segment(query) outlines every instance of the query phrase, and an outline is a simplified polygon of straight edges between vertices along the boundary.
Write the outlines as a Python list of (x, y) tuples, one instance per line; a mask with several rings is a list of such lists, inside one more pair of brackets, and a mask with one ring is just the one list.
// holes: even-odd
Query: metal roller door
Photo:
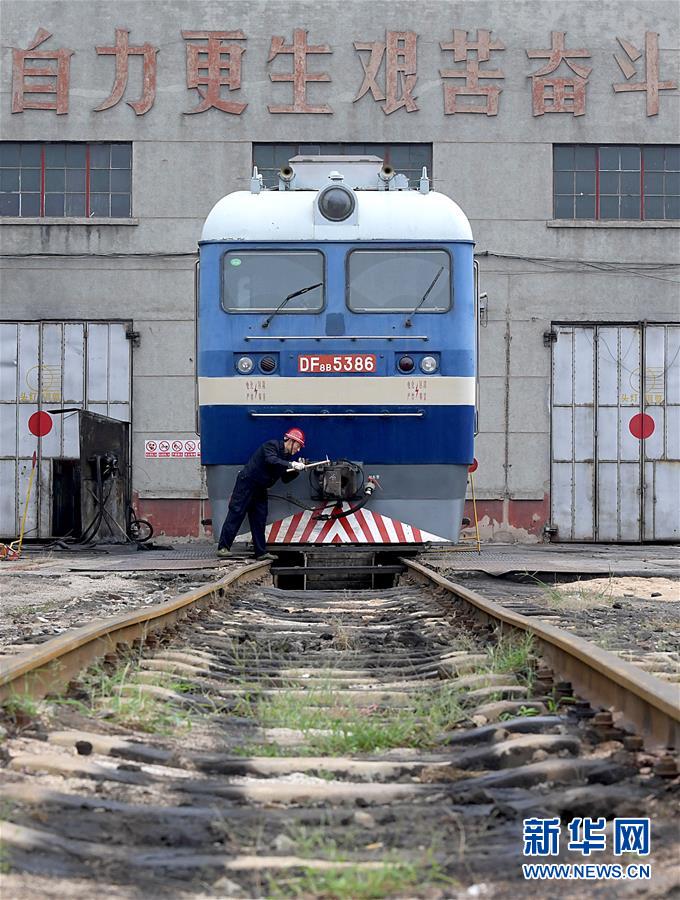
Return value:
[(0, 536), (9, 537), (17, 536), (26, 497), (33, 453), (37, 452), (37, 468), (27, 516), (26, 533), (28, 538), (47, 537), (52, 534), (52, 480), (54, 459), (75, 459), (79, 457), (78, 417), (75, 413), (52, 414), (52, 429), (43, 437), (36, 437), (29, 429), (29, 418), (38, 411), (84, 409), (124, 421), (130, 421), (131, 401), (131, 357), (130, 342), (126, 337), (127, 324), (119, 322), (71, 322), (0, 323)]
[(551, 525), (557, 528), (557, 540), (613, 542), (674, 541), (680, 539), (680, 325), (638, 323), (630, 325), (555, 325), (552, 364), (552, 404)]

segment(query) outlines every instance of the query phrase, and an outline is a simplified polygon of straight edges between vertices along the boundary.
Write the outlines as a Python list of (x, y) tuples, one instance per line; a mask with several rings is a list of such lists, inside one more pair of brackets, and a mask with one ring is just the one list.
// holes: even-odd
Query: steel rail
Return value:
[(155, 632), (160, 632), (189, 616), (193, 609), (200, 609), (204, 602), (224, 598), (227, 588), (259, 578), (269, 570), (269, 560), (247, 565), (229, 573), (220, 580), (166, 602), (105, 619), (98, 619), (83, 627), (70, 630), (44, 643), (38, 648), (12, 656), (0, 662), (0, 703), (19, 696), (29, 696), (36, 699), (61, 690), (83, 669), (107, 654), (115, 653), (118, 645), (130, 645), (136, 641), (144, 641)]
[(620, 725), (634, 728), (644, 739), (649, 748), (680, 748), (680, 685), (662, 681), (636, 666), (621, 659), (614, 654), (564, 630), (511, 611), (465, 587), (450, 581), (436, 572), (408, 558), (400, 558), (409, 574), (445, 589), (468, 604), (482, 620), (495, 624), (499, 622), (533, 635), (537, 641), (540, 652), (556, 673), (571, 683), (579, 693), (592, 703), (613, 709), (615, 721)]

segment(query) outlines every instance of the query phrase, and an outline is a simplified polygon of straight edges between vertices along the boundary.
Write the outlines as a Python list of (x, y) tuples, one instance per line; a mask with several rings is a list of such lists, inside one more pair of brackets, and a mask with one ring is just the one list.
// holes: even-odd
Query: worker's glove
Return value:
[(306, 464), (301, 460), (295, 460), (291, 462), (291, 468), (298, 472), (304, 470)]

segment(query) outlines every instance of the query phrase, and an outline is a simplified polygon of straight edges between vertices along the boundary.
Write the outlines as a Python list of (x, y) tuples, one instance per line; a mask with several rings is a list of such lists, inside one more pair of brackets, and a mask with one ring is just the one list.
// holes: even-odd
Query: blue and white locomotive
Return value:
[(376, 157), (296, 157), (279, 173), (279, 190), (264, 190), (256, 169), (248, 191), (233, 192), (219, 201), (206, 219), (200, 243), (198, 382), (202, 463), (206, 466), (214, 532), (218, 535), (237, 472), (260, 443), (298, 425), (306, 432), (306, 454), (326, 464), (310, 468), (291, 484), (271, 489), (267, 539), (269, 544), (365, 543), (392, 544), (458, 540), (475, 428), (477, 321), (472, 229), (460, 208), (447, 196), (430, 190), (425, 169), (417, 191)]

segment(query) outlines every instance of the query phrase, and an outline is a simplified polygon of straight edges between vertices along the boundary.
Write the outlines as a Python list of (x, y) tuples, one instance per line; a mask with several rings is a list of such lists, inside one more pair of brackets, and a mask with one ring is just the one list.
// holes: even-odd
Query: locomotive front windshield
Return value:
[(322, 309), (324, 298), (324, 257), (320, 251), (294, 250), (254, 250), (250, 251), (233, 251), (225, 253), (223, 258), (222, 301), (223, 307), (230, 312), (245, 312), (254, 313), (275, 311), (286, 297), (311, 286), (316, 287), (290, 299), (281, 310), (281, 314), (296, 312), (317, 312)]
[(360, 249), (350, 252), (348, 260), (348, 306), (352, 311), (369, 313), (410, 312), (416, 311), (441, 313), (451, 309), (451, 258), (445, 250), (399, 249)]

